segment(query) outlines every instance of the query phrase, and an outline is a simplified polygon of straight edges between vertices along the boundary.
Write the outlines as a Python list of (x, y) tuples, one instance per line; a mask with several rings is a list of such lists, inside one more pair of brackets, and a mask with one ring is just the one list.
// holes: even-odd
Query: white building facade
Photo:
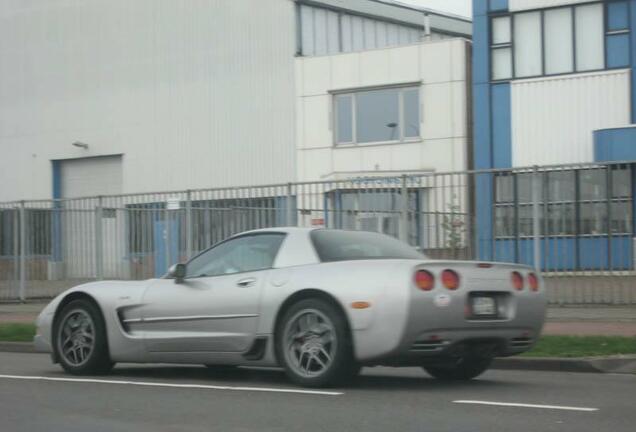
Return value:
[[(467, 168), (469, 49), (466, 41), (472, 28), (468, 20), (384, 1), (370, 0), (208, 0), (193, 2), (165, 0), (43, 0), (0, 2), (0, 202), (24, 200), (59, 200), (25, 212), (28, 272), (36, 279), (129, 278), (161, 275), (169, 265), (238, 230), (289, 223), (289, 215), (324, 220), (332, 206), (348, 207), (345, 191), (324, 190), (316, 198), (316, 216), (301, 209), (301, 201), (309, 196), (301, 190), (291, 192), (285, 187), (267, 189), (265, 185), (304, 181), (349, 179), (371, 176), (396, 176)], [(5, 204), (0, 211), (0, 280), (15, 267), (19, 238), (17, 205)], [(392, 216), (341, 221), (338, 226), (368, 228), (393, 234), (402, 229)], [(261, 188), (248, 198), (238, 192), (138, 194), (242, 186)], [(379, 207), (391, 211), (396, 196), (377, 194)], [(424, 192), (417, 190), (418, 208), (433, 208)], [(124, 194), (122, 198), (73, 199)]]

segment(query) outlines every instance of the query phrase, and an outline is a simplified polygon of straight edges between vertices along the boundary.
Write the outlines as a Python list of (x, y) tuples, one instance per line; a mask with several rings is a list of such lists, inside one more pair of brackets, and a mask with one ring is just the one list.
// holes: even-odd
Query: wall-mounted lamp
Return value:
[(77, 141), (75, 142), (73, 142), (72, 145), (79, 148), (88, 149), (88, 144)]

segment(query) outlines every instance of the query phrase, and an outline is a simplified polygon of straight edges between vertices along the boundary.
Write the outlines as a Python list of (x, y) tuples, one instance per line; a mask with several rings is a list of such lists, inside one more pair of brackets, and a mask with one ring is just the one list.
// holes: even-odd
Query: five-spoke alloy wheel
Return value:
[(282, 364), (289, 378), (297, 384), (316, 387), (340, 384), (353, 375), (357, 369), (353, 360), (351, 339), (345, 318), (339, 310), (330, 303), (320, 299), (305, 299), (291, 306), (285, 313), (278, 325), (276, 335), (276, 345), (277, 357)]
[(107, 373), (113, 365), (109, 357), (104, 321), (100, 311), (92, 302), (84, 299), (79, 299), (69, 302), (60, 312), (55, 320), (53, 334), (54, 338), (53, 343), (56, 357), (62, 366), (67, 372), (78, 375), (89, 374), (100, 374)]

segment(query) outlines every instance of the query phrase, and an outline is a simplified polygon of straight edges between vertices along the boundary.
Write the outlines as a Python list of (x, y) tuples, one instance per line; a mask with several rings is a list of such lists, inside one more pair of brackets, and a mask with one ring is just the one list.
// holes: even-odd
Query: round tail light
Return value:
[(415, 282), (418, 288), (425, 291), (429, 291), (433, 289), (434, 285), (434, 276), (429, 272), (425, 270), (420, 270), (415, 273)]
[(523, 276), (518, 272), (514, 271), (511, 275), (511, 281), (514, 288), (519, 291), (523, 290), (524, 283), (523, 278)]
[(539, 284), (538, 279), (535, 273), (529, 273), (528, 276), (528, 282), (531, 290), (535, 292), (539, 290)]
[(441, 277), (442, 283), (447, 289), (454, 290), (458, 288), (460, 284), (460, 280), (459, 276), (454, 270), (447, 269), (442, 272)]

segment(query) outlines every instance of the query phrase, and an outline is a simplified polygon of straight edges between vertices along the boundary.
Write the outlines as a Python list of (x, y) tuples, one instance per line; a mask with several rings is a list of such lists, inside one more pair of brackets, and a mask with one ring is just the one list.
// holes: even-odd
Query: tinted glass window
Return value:
[(362, 143), (380, 141), (394, 141), (400, 139), (399, 118), (399, 92), (395, 89), (361, 92), (357, 96), (357, 141)]
[(316, 230), (311, 233), (312, 241), (321, 261), (326, 262), (369, 259), (424, 259), (425, 256), (406, 244), (387, 236), (375, 233), (358, 231), (320, 230)]
[(285, 235), (276, 233), (245, 236), (229, 240), (214, 247), (192, 259), (187, 266), (187, 277), (198, 277), (213, 276), (260, 270), (271, 268)]
[(352, 100), (353, 96), (349, 95), (336, 96), (337, 127), (337, 142), (342, 143), (353, 142), (353, 127)]

